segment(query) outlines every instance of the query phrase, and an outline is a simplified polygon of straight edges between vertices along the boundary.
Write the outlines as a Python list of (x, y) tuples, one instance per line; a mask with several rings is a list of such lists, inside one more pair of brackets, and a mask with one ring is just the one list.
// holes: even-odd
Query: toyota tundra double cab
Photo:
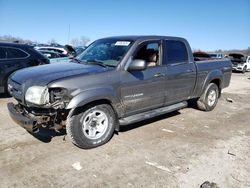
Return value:
[(16, 104), (8, 103), (9, 113), (12, 119), (30, 132), (38, 132), (41, 127), (55, 130), (66, 129), (68, 135), (74, 144), (81, 148), (91, 148), (99, 146), (109, 141), (115, 131), (119, 131), (119, 127), (150, 118), (186, 107), (189, 99), (196, 99), (198, 108), (205, 111), (210, 111), (214, 109), (221, 94), (222, 89), (230, 85), (232, 66), (230, 60), (224, 59), (214, 59), (194, 61), (191, 49), (187, 41), (183, 38), (160, 36), (120, 36), (100, 39), (94, 42), (79, 56), (70, 63), (45, 65), (19, 70), (11, 75), (8, 82), (9, 93), (16, 99)]

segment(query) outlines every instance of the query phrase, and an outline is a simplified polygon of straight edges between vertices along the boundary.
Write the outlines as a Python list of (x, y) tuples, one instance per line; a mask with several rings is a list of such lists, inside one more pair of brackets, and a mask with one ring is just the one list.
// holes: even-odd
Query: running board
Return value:
[(119, 120), (120, 125), (126, 125), (130, 124), (144, 120), (152, 118), (166, 113), (178, 110), (186, 107), (187, 106), (187, 102), (185, 100), (184, 102), (176, 103), (176, 104), (165, 107), (159, 108), (149, 111), (137, 114), (120, 119)]

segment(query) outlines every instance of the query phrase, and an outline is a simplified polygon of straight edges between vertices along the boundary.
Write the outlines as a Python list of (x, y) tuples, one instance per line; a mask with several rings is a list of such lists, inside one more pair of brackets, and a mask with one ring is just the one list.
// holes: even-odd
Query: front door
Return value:
[(142, 71), (124, 71), (121, 76), (121, 97), (122, 103), (125, 108), (125, 115), (132, 115), (132, 114), (145, 111), (162, 106), (164, 103), (165, 79), (165, 68), (161, 66), (161, 45), (160, 41), (149, 41), (151, 42), (146, 42), (139, 46), (134, 55), (133, 54), (133, 59), (141, 59), (145, 60), (147, 64), (147, 68)]

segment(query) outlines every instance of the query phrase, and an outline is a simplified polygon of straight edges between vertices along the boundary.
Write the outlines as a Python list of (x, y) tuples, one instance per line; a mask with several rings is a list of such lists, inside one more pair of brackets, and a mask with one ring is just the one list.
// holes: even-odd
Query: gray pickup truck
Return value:
[(213, 110), (221, 94), (222, 89), (230, 85), (232, 66), (230, 60), (224, 59), (218, 60), (194, 61), (190, 46), (185, 39), (176, 37), (154, 36), (124, 36), (100, 39), (94, 42), (79, 56), (70, 63), (45, 65), (19, 70), (11, 75), (8, 82), (9, 93), (16, 99), (17, 104), (9, 103), (7, 108), (12, 119), (30, 132), (36, 133), (43, 127), (58, 131), (65, 128), (73, 143), (82, 148), (91, 148), (99, 146), (109, 141), (115, 131), (119, 131), (120, 126), (137, 122), (186, 107), (188, 99), (196, 99), (198, 108), (205, 111)]

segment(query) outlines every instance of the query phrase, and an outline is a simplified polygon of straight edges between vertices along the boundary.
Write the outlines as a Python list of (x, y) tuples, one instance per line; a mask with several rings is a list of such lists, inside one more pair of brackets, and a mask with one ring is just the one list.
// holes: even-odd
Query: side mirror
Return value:
[(135, 59), (134, 61), (133, 59), (128, 68), (128, 71), (136, 71), (145, 70), (147, 66), (146, 65), (146, 61), (141, 59)]

